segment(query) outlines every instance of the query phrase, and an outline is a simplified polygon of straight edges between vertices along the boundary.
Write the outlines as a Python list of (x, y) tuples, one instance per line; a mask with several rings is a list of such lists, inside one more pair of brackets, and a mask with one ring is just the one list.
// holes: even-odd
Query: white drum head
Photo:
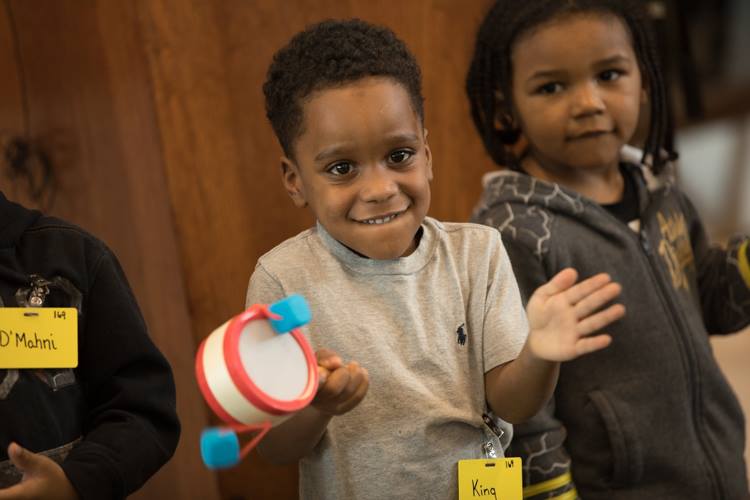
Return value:
[(254, 320), (245, 325), (239, 339), (239, 354), (243, 367), (251, 381), (262, 391), (269, 396), (280, 401), (291, 401), (299, 399), (308, 384), (308, 378), (309, 370), (304, 352), (299, 344), (291, 334), (279, 334), (274, 331), (267, 320)]

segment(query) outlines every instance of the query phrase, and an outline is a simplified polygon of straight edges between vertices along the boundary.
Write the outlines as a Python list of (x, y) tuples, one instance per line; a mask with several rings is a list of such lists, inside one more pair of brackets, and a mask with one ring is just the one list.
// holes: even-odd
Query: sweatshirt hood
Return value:
[[(507, 211), (511, 213), (511, 205), (524, 205), (531, 210), (536, 207), (552, 214), (565, 215), (585, 220), (590, 215), (600, 219), (602, 207), (594, 201), (574, 191), (555, 183), (544, 181), (520, 172), (507, 170), (489, 172), (483, 178), (483, 193), (473, 213), (472, 220), (481, 220), (490, 209), (496, 213), (499, 205), (507, 205)], [(639, 210), (642, 214), (649, 204), (650, 193), (663, 189), (669, 189), (673, 184), (672, 164), (668, 166), (660, 176), (654, 176), (650, 169), (640, 163), (640, 149), (627, 147), (621, 152), (621, 165), (632, 173), (635, 178), (639, 203)]]

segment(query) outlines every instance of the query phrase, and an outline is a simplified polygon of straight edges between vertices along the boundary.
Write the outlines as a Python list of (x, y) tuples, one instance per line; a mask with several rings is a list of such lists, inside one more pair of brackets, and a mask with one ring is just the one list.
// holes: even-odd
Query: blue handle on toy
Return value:
[(310, 309), (305, 299), (300, 294), (293, 294), (268, 306), (270, 311), (282, 317), (280, 320), (269, 319), (270, 324), (275, 331), (280, 334), (287, 333), (294, 329), (309, 323), (312, 317)]
[(239, 440), (237, 434), (232, 429), (213, 427), (204, 430), (201, 435), (200, 444), (200, 449), (202, 458), (207, 467), (211, 469), (225, 468), (236, 465), (240, 459), (240, 453)]

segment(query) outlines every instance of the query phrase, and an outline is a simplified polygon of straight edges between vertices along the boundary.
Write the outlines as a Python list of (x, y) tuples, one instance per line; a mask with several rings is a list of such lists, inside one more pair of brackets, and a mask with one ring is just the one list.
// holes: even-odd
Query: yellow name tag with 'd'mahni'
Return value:
[(78, 364), (78, 317), (76, 308), (0, 308), (0, 369), (19, 368), (75, 368)]
[(459, 500), (522, 500), (523, 496), (522, 473), (522, 466), (521, 459), (517, 457), (507, 458), (462, 460), (458, 462), (458, 476)]

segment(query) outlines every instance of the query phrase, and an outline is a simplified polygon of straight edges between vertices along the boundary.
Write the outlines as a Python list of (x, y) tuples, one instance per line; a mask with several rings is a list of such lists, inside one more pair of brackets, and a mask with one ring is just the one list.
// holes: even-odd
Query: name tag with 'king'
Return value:
[(479, 459), (459, 460), (458, 465), (458, 478), (459, 500), (522, 500), (523, 496), (522, 473), (521, 459), (517, 457), (506, 457), (494, 459)]
[(0, 369), (22, 368), (75, 368), (78, 364), (78, 316), (76, 308), (0, 308)]

